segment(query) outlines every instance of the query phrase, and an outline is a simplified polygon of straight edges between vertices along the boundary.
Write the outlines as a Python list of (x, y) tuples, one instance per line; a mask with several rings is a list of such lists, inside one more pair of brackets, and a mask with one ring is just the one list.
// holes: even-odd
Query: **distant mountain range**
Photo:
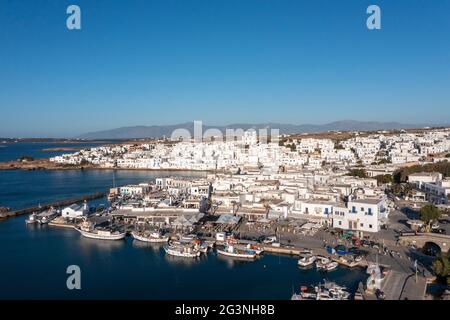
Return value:
[[(288, 124), (271, 123), (251, 124), (233, 124), (225, 126), (217, 126), (203, 125), (203, 132), (211, 128), (216, 128), (224, 133), (226, 129), (236, 129), (240, 128), (244, 130), (252, 129), (279, 129), (281, 134), (311, 133), (315, 133), (331, 131), (369, 131), (384, 130), (403, 129), (422, 128), (427, 125), (407, 124), (392, 122), (358, 121), (349, 120), (337, 121), (321, 125), (307, 124), (296, 125)], [(125, 127), (102, 131), (87, 133), (76, 138), (92, 140), (95, 139), (126, 139), (149, 138), (170, 137), (173, 131), (177, 129), (187, 129), (193, 135), (194, 123), (192, 122), (173, 125), (149, 126), (139, 126)]]

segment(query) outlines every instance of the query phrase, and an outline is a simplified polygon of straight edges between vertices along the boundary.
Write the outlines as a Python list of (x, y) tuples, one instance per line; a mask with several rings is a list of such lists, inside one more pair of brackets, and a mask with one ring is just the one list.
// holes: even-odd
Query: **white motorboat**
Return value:
[(298, 260), (298, 265), (301, 267), (307, 267), (311, 266), (315, 263), (316, 259), (316, 257), (312, 255), (306, 255), (302, 257)]
[(320, 298), (322, 298), (322, 300), (347, 300), (350, 298), (350, 294), (344, 286), (340, 286), (333, 282), (324, 281), (324, 283), (317, 286), (316, 289), (317, 292), (320, 292)]
[(329, 259), (319, 259), (321, 260), (316, 260), (316, 268), (320, 270), (327, 271), (331, 271), (335, 270), (339, 266), (338, 262), (332, 261)]
[(48, 210), (38, 214), (35, 216), (36, 220), (39, 224), (47, 224), (59, 215), (60, 212), (57, 210), (52, 208)]
[(31, 213), (33, 214), (29, 215), (29, 217), (25, 220), (26, 224), (32, 224), (37, 222), (37, 214), (35, 213)]
[(191, 258), (195, 258), (200, 256), (201, 252), (198, 250), (190, 246), (173, 246), (169, 245), (164, 247), (165, 252), (170, 255), (180, 257)]
[(324, 269), (327, 271), (331, 271), (335, 270), (339, 266), (338, 262), (332, 261), (334, 262), (331, 262), (327, 264), (326, 264)]
[(332, 261), (328, 258), (323, 256), (316, 256), (316, 262), (315, 260), (316, 268), (319, 269), (324, 269), (327, 264), (331, 262)]
[(302, 286), (299, 294), (293, 293), (290, 300), (346, 300), (350, 299), (350, 294), (345, 287), (337, 285), (336, 283), (332, 282), (325, 281), (323, 284), (321, 283), (315, 286), (308, 287)]
[(230, 245), (226, 245), (223, 250), (217, 248), (217, 253), (221, 255), (236, 258), (251, 260), (253, 260), (256, 258), (257, 254), (251, 251), (245, 251), (237, 250), (234, 246)]
[(144, 233), (135, 231), (134, 230), (131, 234), (133, 238), (139, 241), (147, 242), (152, 243), (163, 243), (168, 242), (169, 238), (168, 236), (164, 236), (159, 232)]

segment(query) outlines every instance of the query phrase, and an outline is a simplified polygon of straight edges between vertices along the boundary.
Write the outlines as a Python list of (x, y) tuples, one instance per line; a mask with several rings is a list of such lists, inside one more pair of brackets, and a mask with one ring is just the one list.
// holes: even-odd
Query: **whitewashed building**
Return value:
[(71, 219), (83, 217), (89, 213), (89, 207), (86, 201), (83, 205), (76, 204), (72, 204), (72, 205), (62, 209), (62, 217), (67, 219)]

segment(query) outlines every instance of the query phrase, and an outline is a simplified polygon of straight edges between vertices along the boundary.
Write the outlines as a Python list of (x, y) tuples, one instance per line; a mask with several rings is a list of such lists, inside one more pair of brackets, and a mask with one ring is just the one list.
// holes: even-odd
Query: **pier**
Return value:
[(58, 200), (47, 204), (34, 206), (22, 209), (16, 210), (0, 213), (0, 220), (12, 217), (28, 214), (34, 213), (38, 213), (51, 208), (51, 207), (56, 208), (61, 207), (68, 206), (75, 203), (97, 199), (101, 198), (106, 196), (106, 194), (101, 192), (97, 192), (92, 194), (84, 195), (68, 199)]

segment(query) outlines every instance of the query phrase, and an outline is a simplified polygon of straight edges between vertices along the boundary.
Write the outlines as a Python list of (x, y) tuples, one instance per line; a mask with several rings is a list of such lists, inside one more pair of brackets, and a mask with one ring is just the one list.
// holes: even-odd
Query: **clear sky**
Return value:
[[(85, 132), (137, 125), (170, 124), (199, 120), (212, 124), (277, 122), (296, 124), (312, 123), (320, 124), (343, 119), (443, 124), (450, 123), (450, 0), (327, 0), (70, 0), (0, 0), (0, 136), (74, 136)], [(382, 30), (371, 31), (366, 28), (366, 10), (369, 4), (378, 4), (382, 11)], [(70, 31), (66, 27), (66, 9), (71, 3), (81, 6), (82, 29)]]

